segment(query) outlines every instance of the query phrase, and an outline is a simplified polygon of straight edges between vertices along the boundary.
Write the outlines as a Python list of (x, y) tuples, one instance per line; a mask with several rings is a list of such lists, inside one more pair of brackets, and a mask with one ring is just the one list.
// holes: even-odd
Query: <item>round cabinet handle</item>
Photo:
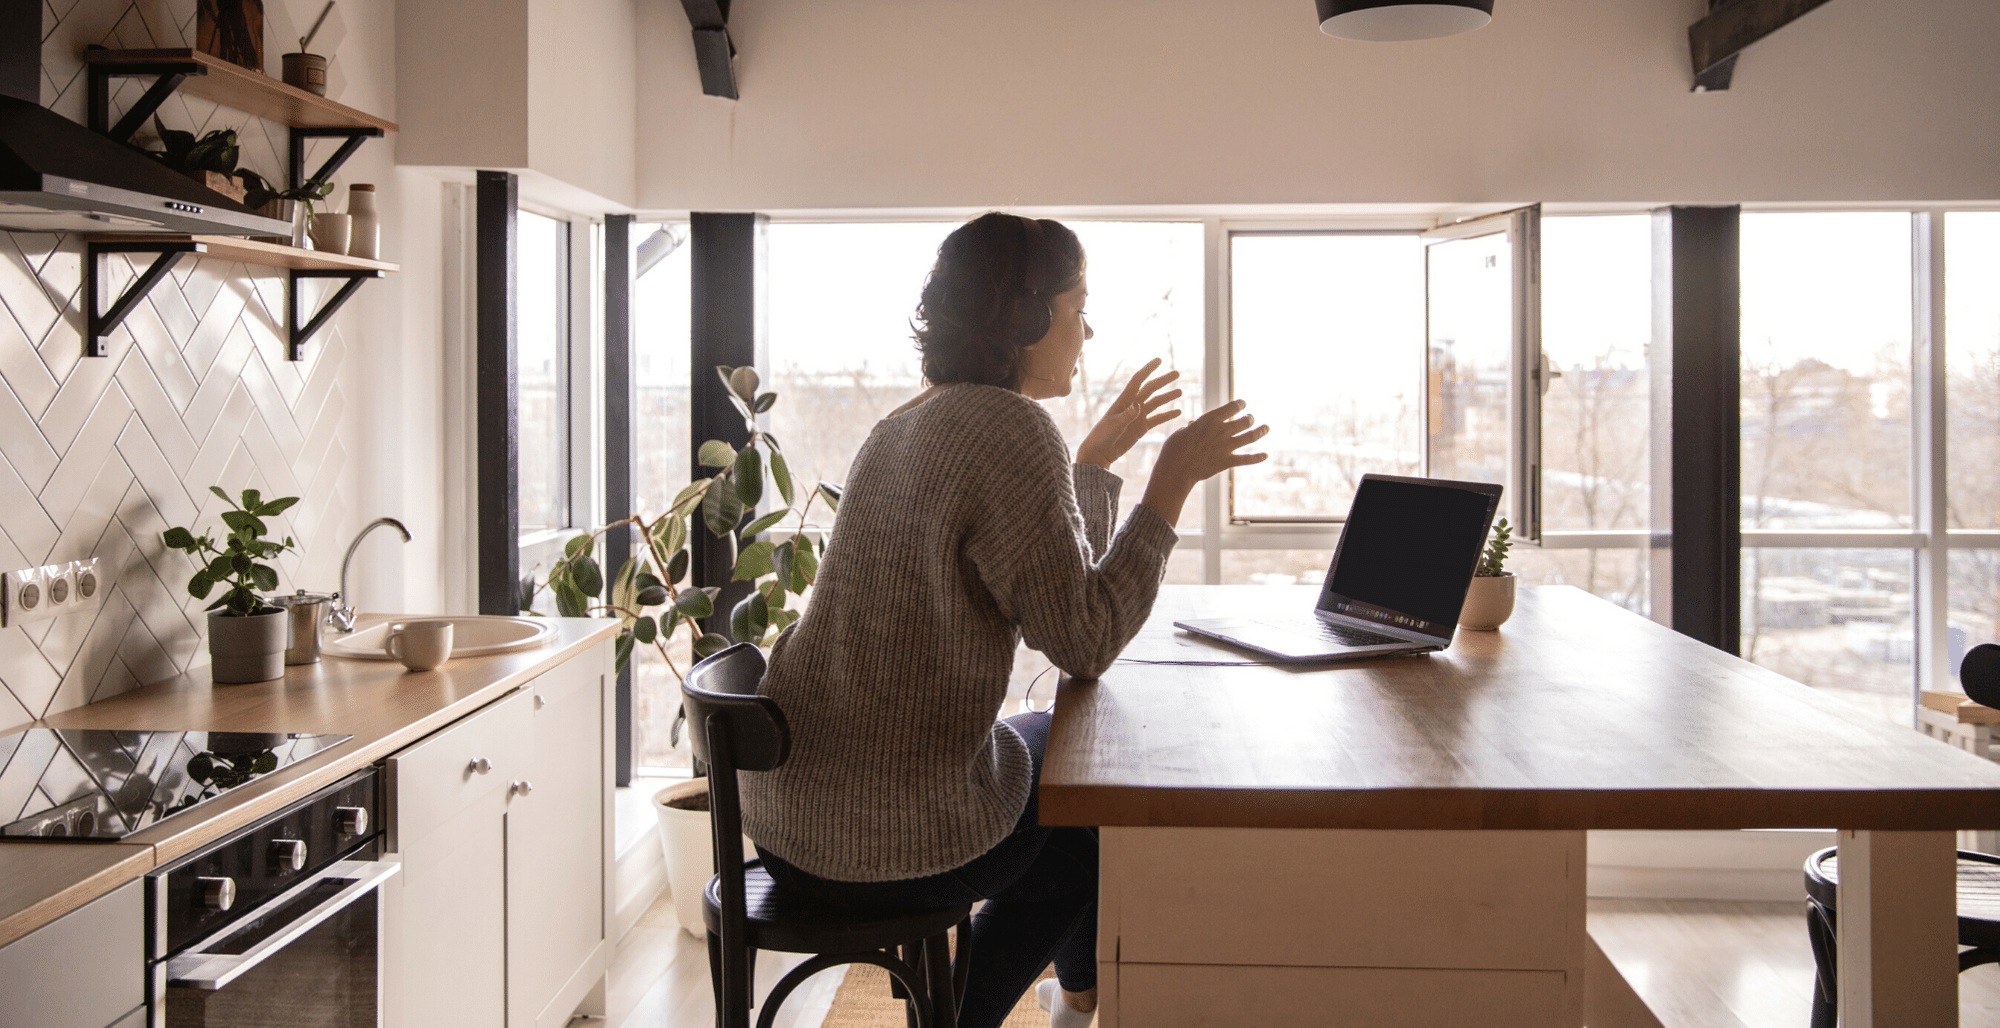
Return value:
[(534, 709), (539, 710), (546, 706), (547, 701), (542, 695), (538, 694), (534, 696)]
[(272, 861), (279, 869), (292, 872), (299, 872), (305, 866), (308, 854), (308, 846), (304, 840), (290, 839), (272, 840), (270, 851)]
[(359, 836), (367, 833), (369, 825), (369, 810), (364, 807), (336, 807), (335, 812), (335, 828), (340, 835)]
[(237, 888), (234, 879), (230, 877), (197, 877), (196, 882), (196, 903), (202, 908), (213, 911), (226, 911), (231, 909), (235, 903)]
[(484, 757), (476, 757), (471, 760), (468, 766), (468, 771), (480, 774), (488, 774), (492, 769), (492, 765), (489, 759)]
[(512, 783), (511, 791), (521, 796), (527, 796), (533, 792), (534, 788), (531, 782), (526, 780), (523, 780)]

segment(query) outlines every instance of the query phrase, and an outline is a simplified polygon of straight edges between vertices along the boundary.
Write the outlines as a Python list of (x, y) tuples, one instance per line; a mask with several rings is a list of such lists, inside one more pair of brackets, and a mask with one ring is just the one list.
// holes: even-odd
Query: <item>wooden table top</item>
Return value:
[(1723, 653), (1572, 587), (1523, 588), (1513, 618), (1497, 632), (1461, 632), (1443, 653), (1310, 667), (1147, 665), (1132, 660), (1251, 661), (1264, 657), (1172, 629), (1177, 618), (1311, 609), (1312, 588), (1166, 586), (1145, 630), (1101, 681), (1062, 681), (1039, 797), (1045, 824), (1402, 829), (1724, 829), (1770, 827), (1927, 830), (2000, 827), (2000, 766), (1885, 721), (1770, 671)]

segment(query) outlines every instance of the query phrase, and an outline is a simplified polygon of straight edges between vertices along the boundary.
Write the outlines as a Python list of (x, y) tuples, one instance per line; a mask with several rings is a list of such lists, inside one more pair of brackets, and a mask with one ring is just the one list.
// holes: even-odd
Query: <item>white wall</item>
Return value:
[(2000, 5), (1988, 0), (1841, 0), (1814, 11), (1744, 54), (1729, 92), (1693, 95), (1685, 31), (1707, 6), (1705, 0), (1506, 0), (1489, 27), (1462, 37), (1407, 44), (1362, 44), (1319, 34), (1310, 0), (797, 0), (738, 4), (732, 12), (741, 102), (701, 96), (686, 17), (675, 3), (646, 4), (640, 11), (638, 200), (658, 210), (1410, 202), (1934, 201), (2000, 199)]

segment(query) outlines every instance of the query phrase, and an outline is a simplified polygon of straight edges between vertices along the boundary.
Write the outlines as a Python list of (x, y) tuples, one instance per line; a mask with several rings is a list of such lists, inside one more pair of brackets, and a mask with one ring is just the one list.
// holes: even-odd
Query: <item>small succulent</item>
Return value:
[(1511, 526), (1506, 518), (1502, 517), (1494, 524), (1491, 537), (1486, 546), (1475, 571), (1475, 577), (1500, 577), (1507, 574), (1504, 565), (1511, 547)]

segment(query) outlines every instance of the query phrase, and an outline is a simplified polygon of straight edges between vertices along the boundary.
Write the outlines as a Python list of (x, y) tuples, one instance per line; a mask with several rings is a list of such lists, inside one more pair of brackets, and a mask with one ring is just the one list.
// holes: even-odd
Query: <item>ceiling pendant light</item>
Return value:
[(1410, 0), (1317, 0), (1321, 30), (1327, 34), (1348, 39), (1366, 41), (1403, 41), (1434, 38), (1468, 32), (1485, 26), (1491, 19), (1493, 0), (1444, 0), (1440, 2), (1414, 2)]

